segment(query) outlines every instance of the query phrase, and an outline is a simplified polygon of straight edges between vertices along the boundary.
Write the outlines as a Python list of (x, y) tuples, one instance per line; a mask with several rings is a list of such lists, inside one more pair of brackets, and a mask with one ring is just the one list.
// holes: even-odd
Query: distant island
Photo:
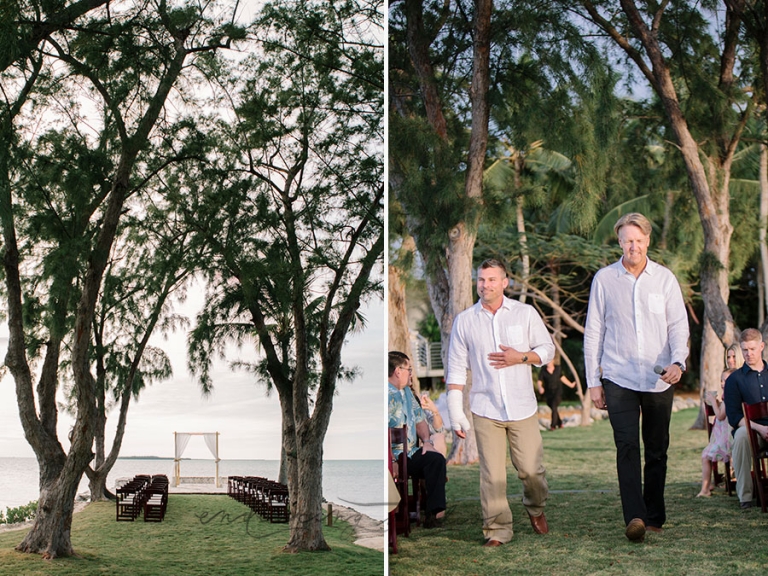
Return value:
[[(131, 460), (174, 460), (174, 458), (170, 457), (148, 456), (119, 456), (120, 459)], [(182, 458), (182, 460), (188, 460), (188, 458)]]

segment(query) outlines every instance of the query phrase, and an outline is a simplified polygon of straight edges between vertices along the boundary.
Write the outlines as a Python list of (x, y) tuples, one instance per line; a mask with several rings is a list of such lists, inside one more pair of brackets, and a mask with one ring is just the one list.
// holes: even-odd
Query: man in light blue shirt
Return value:
[[(424, 528), (432, 528), (439, 524), (438, 518), (446, 507), (445, 491), (446, 471), (446, 460), (442, 453), (436, 450), (430, 437), (430, 430), (423, 411), (416, 397), (408, 385), (412, 376), (412, 369), (409, 357), (402, 352), (390, 351), (388, 357), (388, 427), (393, 428), (407, 426), (407, 446), (393, 444), (391, 448), (395, 459), (405, 450), (408, 460), (407, 464), (409, 475), (419, 478), (424, 478), (427, 496)], [(417, 445), (420, 439), (422, 446)]]
[[(664, 497), (671, 411), (675, 384), (680, 381), (688, 354), (689, 327), (680, 285), (671, 271), (647, 258), (647, 250), (650, 242), (651, 224), (642, 214), (630, 213), (619, 219), (614, 228), (623, 252), (621, 260), (598, 271), (593, 280), (584, 337), (585, 371), (591, 399), (596, 407), (608, 411), (617, 451), (617, 470), (627, 539), (642, 542), (647, 529), (659, 533), (666, 519)], [(640, 444), (640, 413), (646, 465), (641, 469)]]

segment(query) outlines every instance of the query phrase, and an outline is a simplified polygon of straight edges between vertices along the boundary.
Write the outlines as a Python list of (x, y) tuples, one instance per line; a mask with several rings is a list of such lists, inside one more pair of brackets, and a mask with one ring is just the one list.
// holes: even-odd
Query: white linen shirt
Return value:
[(499, 369), (492, 367), (488, 358), (489, 353), (501, 351), (500, 345), (508, 346), (524, 353), (530, 351), (536, 352), (541, 360), (540, 366), (549, 362), (554, 356), (554, 345), (545, 325), (537, 312), (532, 306), (504, 297), (501, 307), (494, 314), (482, 307), (481, 301), (456, 316), (451, 333), (448, 355), (447, 384), (466, 385), (468, 368), (472, 373), (472, 386), (470, 394), (470, 410), (476, 415), (499, 421), (518, 421), (529, 417), (537, 411), (537, 403), (533, 387), (530, 365), (521, 364)]
[(674, 362), (685, 364), (688, 353), (689, 326), (685, 307), (679, 283), (670, 270), (648, 259), (645, 269), (637, 278), (625, 269), (621, 260), (598, 271), (592, 281), (584, 338), (585, 369), (588, 387), (602, 386), (601, 377), (627, 389), (645, 392), (662, 392), (670, 387), (654, 371), (655, 366), (665, 367)]

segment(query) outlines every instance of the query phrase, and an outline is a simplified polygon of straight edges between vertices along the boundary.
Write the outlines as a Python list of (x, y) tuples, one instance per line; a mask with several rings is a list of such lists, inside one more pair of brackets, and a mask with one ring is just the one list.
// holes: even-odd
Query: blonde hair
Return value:
[(735, 366), (734, 370), (742, 367), (744, 363), (744, 360), (740, 345), (735, 343), (726, 348), (724, 353), (724, 357), (725, 367), (726, 371), (731, 370), (728, 366), (728, 355), (732, 350), (735, 354)]
[(621, 217), (614, 226), (614, 231), (618, 237), (618, 235), (621, 228), (627, 225), (633, 225), (638, 227), (642, 231), (644, 235), (649, 236), (651, 235), (652, 227), (650, 221), (643, 215), (639, 213), (628, 213)]

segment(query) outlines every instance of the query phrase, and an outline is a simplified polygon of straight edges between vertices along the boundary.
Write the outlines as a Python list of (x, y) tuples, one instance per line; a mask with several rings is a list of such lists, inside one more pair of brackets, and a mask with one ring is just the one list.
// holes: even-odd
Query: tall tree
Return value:
[[(89, 479), (91, 502), (111, 497), (106, 488), (107, 477), (119, 456), (126, 428), (128, 410), (132, 399), (138, 399), (141, 392), (150, 383), (165, 380), (172, 375), (171, 362), (163, 350), (149, 344), (150, 337), (160, 328), (164, 333), (186, 323), (185, 319), (174, 315), (170, 303), (171, 296), (183, 292), (184, 284), (204, 259), (202, 255), (191, 250), (189, 232), (179, 228), (180, 218), (163, 208), (160, 194), (155, 194), (154, 202), (147, 201), (138, 220), (128, 216), (123, 226), (124, 232), (106, 270), (102, 293), (93, 322), (92, 366), (95, 375), (96, 413), (93, 462), (85, 471)], [(113, 401), (119, 404), (111, 449), (106, 450), (107, 418)]]
[[(402, 42), (396, 49), (407, 49), (409, 61), (401, 71), (391, 72), (397, 92), (391, 100), (393, 113), (401, 116), (398, 122), (390, 122), (398, 137), (390, 141), (390, 157), (394, 159), (390, 188), (403, 204), (409, 220), (408, 227), (425, 259), (430, 300), (441, 330), (444, 356), (447, 348), (454, 317), (473, 303), (472, 258), (482, 200), (482, 183), (488, 135), (492, 0), (476, 0), (469, 16), (460, 2), (454, 7), (447, 2), (435, 11), (427, 10), (422, 0), (405, 0), (394, 4), (396, 42)], [(440, 91), (432, 43), (441, 35), (441, 41), (454, 42), (450, 36), (453, 26), (460, 30), (462, 50), (471, 49), (471, 65), (458, 72), (472, 88), (464, 97), (469, 113), (469, 139), (464, 150), (463, 142), (454, 140), (457, 124), (449, 128), (448, 121), (457, 119), (449, 101)], [(463, 440), (455, 435), (449, 461), (467, 463), (477, 461), (477, 449), (473, 433)], [(407, 154), (398, 155), (398, 144), (412, 135), (411, 131), (420, 131), (419, 144), (429, 143), (422, 159), (407, 156), (414, 143), (403, 149)], [(398, 83), (405, 79), (406, 68), (413, 72), (413, 80), (407, 89)], [(466, 165), (460, 180), (451, 172), (461, 163)], [(465, 412), (469, 411), (470, 384), (464, 390)], [(436, 229), (430, 215), (445, 210)], [(415, 90), (420, 95), (419, 102), (409, 102), (411, 96), (405, 90)], [(425, 165), (429, 171), (416, 175)], [(422, 212), (429, 203), (433, 207)]]
[[(731, 237), (734, 227), (730, 221), (729, 190), (732, 164), (745, 126), (754, 108), (754, 96), (747, 93), (743, 78), (738, 75), (745, 56), (739, 33), (743, 16), (744, 2), (724, 2), (725, 16), (723, 22), (714, 17), (714, 5), (703, 6), (697, 2), (636, 2), (632, 0), (620, 0), (621, 13), (608, 3), (582, 0), (583, 15), (610, 39), (645, 78), (659, 99), (685, 165), (691, 190), (696, 201), (704, 236), (704, 248), (701, 260), (701, 291), (705, 306), (707, 328), (702, 346), (701, 377), (714, 382), (722, 366), (722, 346), (734, 342), (738, 331), (728, 306), (729, 288), (728, 281)], [(711, 31), (716, 28), (719, 38), (714, 38)], [(722, 344), (711, 337), (716, 334)]]
[[(162, 0), (149, 10), (143, 4), (122, 6), (118, 11), (95, 10), (77, 27), (62, 26), (55, 34), (43, 35), (43, 40), (27, 55), (28, 67), (18, 66), (17, 93), (7, 99), (2, 128), (2, 150), (10, 150), (13, 138), (27, 138), (37, 150), (55, 146), (55, 134), (46, 140), (26, 130), (13, 135), (11, 121), (23, 112), (23, 106), (41, 74), (52, 81), (45, 91), (34, 92), (36, 108), (25, 113), (76, 121), (83, 116), (64, 104), (57, 110), (45, 97), (55, 92), (63, 102), (77, 102), (93, 96), (92, 106), (106, 110), (120, 145), (108, 151), (114, 170), (101, 180), (75, 164), (54, 186), (40, 187), (33, 178), (22, 181), (9, 172), (10, 162), (23, 160), (19, 154), (4, 156), (0, 168), (0, 211), (9, 331), (9, 346), (5, 361), (15, 381), (21, 424), (40, 467), (40, 497), (35, 523), (16, 549), (26, 552), (38, 552), (49, 558), (73, 554), (70, 536), (74, 496), (85, 467), (91, 462), (96, 412), (94, 378), (90, 370), (91, 331), (104, 274), (127, 199), (134, 190), (134, 168), (142, 159), (154, 128), (190, 54), (208, 49), (208, 27), (197, 9), (174, 8)], [(76, 399), (76, 416), (69, 449), (66, 453), (56, 433), (57, 416), (56, 391), (62, 376), (65, 349)], [(20, 15), (13, 24), (23, 31), (29, 24)], [(39, 366), (35, 392), (33, 363)], [(78, 187), (73, 174), (83, 179)]]
[(251, 335), (259, 339), (259, 360), (251, 369), (278, 392), (282, 416), (282, 442), (287, 461), (291, 513), (290, 536), (285, 551), (328, 550), (322, 531), (322, 495), (323, 443), (331, 415), (338, 381), (356, 374), (342, 363), (342, 347), (349, 332), (363, 325), (357, 310), (365, 299), (382, 297), (384, 236), (383, 223), (383, 87), (382, 4), (300, 0), (266, 6), (252, 28), (261, 50), (244, 64), (233, 99), (237, 103), (235, 123), (223, 126), (209, 164), (200, 166), (200, 174), (187, 174), (190, 226), (213, 253), (208, 269), (209, 295), (190, 341), (190, 366), (197, 372), (205, 391), (213, 385), (209, 375), (210, 360), (227, 342)]

